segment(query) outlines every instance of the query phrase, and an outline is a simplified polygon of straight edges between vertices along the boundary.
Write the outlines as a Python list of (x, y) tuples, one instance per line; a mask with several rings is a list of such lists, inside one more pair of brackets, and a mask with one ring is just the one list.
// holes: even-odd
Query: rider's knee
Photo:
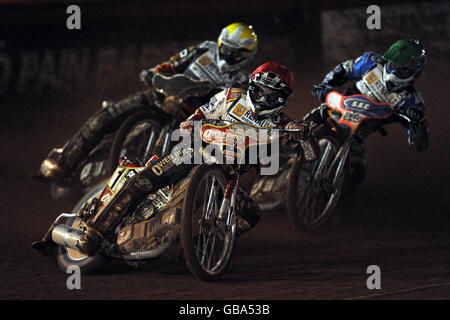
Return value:
[(88, 120), (85, 124), (81, 129), (81, 135), (88, 141), (95, 139), (103, 132), (106, 131), (109, 126), (113, 120), (113, 116), (108, 112), (107, 107), (98, 111), (95, 115), (88, 119)]

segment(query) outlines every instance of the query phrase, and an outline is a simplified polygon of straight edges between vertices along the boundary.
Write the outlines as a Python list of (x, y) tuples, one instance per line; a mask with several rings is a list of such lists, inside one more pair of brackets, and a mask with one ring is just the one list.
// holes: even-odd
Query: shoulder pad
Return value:
[(228, 94), (227, 89), (225, 89), (215, 94), (211, 99), (215, 99), (216, 101), (222, 99), (224, 99), (227, 95)]
[(201, 43), (197, 46), (198, 48), (215, 49), (217, 47), (217, 43), (213, 41), (207, 40)]
[(382, 59), (381, 55), (375, 52), (369, 51), (370, 52), (366, 52), (360, 57), (366, 62), (377, 62)]
[(229, 88), (228, 91), (226, 100), (227, 102), (230, 101), (235, 100), (245, 95), (246, 90), (239, 88)]
[(358, 79), (369, 70), (371, 70), (375, 64), (381, 61), (381, 56), (374, 52), (365, 52), (364, 54), (352, 61), (350, 60), (346, 63), (345, 68), (351, 75), (352, 79)]

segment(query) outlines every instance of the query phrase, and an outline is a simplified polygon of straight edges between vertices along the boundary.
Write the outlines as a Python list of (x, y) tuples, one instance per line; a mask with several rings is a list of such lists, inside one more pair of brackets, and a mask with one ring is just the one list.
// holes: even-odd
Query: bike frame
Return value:
[[(362, 95), (354, 95), (346, 97), (337, 92), (333, 91), (326, 96), (326, 105), (331, 109), (342, 114), (337, 123), (333, 118), (328, 119), (329, 124), (339, 133), (343, 133), (342, 126), (348, 127), (350, 133), (345, 141), (340, 148), (328, 170), (327, 176), (336, 168), (332, 181), (332, 186), (336, 187), (339, 181), (349, 154), (351, 144), (361, 123), (366, 119), (383, 119), (387, 118), (393, 114), (393, 105), (385, 103), (378, 103)], [(315, 177), (317, 180), (322, 172), (324, 164), (328, 157), (331, 147), (329, 143), (320, 161)]]
[(231, 228), (235, 222), (236, 218), (235, 217), (235, 209), (237, 192), (238, 188), (239, 178), (237, 174), (233, 174), (232, 178), (229, 179), (227, 185), (223, 201), (222, 202), (219, 213), (219, 219), (221, 220), (225, 213), (227, 218), (226, 224), (227, 228)]

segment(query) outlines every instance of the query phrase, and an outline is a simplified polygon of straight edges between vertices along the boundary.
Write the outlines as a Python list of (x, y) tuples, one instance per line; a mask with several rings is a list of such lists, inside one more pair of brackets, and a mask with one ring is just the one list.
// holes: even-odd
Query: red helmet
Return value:
[(258, 117), (270, 117), (275, 115), (281, 111), (285, 106), (287, 102), (291, 97), (293, 92), (294, 80), (292, 72), (286, 67), (273, 62), (267, 62), (259, 67), (251, 74), (247, 94), (247, 103), (254, 114)]

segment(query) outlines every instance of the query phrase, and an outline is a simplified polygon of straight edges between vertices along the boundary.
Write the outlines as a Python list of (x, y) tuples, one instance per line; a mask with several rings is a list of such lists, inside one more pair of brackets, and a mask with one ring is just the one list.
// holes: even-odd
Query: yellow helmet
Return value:
[(231, 24), (223, 28), (220, 34), (217, 42), (218, 44), (218, 67), (223, 72), (237, 70), (247, 63), (257, 53), (257, 34), (253, 31), (253, 27), (239, 22)]

